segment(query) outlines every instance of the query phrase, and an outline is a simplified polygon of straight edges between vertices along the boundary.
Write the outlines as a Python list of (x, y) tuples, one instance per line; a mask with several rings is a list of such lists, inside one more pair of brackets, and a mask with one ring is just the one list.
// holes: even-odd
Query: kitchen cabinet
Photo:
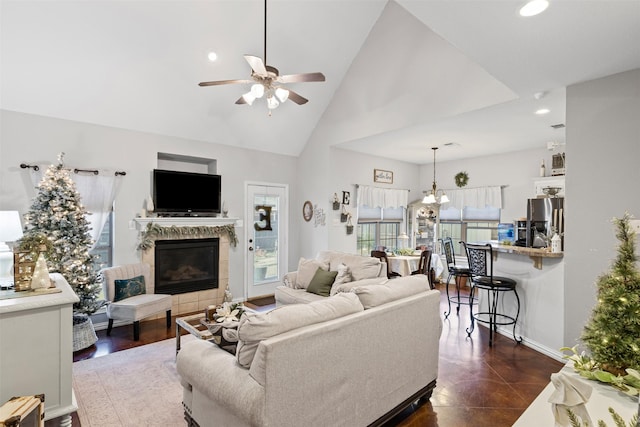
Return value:
[(535, 178), (534, 183), (534, 197), (541, 197), (546, 196), (543, 189), (547, 187), (556, 187), (560, 189), (556, 195), (558, 197), (565, 197), (565, 176), (552, 176), (550, 177), (541, 177)]

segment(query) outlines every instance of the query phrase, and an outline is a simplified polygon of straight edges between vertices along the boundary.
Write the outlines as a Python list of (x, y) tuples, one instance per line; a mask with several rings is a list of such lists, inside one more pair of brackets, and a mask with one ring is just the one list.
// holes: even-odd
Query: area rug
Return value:
[[(186, 424), (183, 418), (182, 389), (175, 365), (175, 338), (118, 352), (109, 355), (81, 361), (73, 363), (73, 386), (78, 404), (78, 415), (82, 427), (153, 426), (181, 426)], [(189, 335), (181, 337), (183, 342), (195, 338)]]

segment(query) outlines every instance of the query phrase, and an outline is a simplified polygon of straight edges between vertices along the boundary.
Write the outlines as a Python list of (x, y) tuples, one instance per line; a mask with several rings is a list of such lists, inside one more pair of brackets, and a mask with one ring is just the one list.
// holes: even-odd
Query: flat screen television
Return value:
[(153, 173), (153, 193), (154, 209), (157, 214), (171, 216), (210, 216), (221, 212), (221, 175), (174, 171), (155, 169)]

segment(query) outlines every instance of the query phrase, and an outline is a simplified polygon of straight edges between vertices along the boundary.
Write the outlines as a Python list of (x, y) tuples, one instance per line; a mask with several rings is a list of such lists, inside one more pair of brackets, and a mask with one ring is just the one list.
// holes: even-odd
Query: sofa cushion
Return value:
[(278, 286), (275, 290), (276, 307), (279, 307), (284, 305), (297, 304), (304, 304), (324, 299), (325, 297), (312, 293), (308, 292), (304, 289), (295, 289), (285, 286)]
[(327, 271), (329, 270), (329, 264), (320, 260), (314, 259), (310, 259), (300, 258), (298, 266), (296, 281), (295, 286), (296, 289), (306, 289), (313, 278), (318, 268)]
[(334, 295), (340, 293), (347, 292), (351, 292), (352, 289), (361, 286), (378, 285), (387, 283), (390, 279), (389, 280), (386, 276), (382, 277), (378, 277), (369, 279), (365, 279), (358, 281), (354, 281), (341, 284), (333, 286), (331, 291)]
[(307, 288), (307, 292), (316, 294), (327, 297), (329, 296), (333, 284), (338, 273), (337, 271), (326, 271), (318, 268), (314, 276), (310, 282)]
[(331, 297), (338, 292), (333, 290), (337, 289), (340, 285), (354, 281), (351, 275), (351, 271), (349, 267), (343, 263), (340, 263), (337, 269), (337, 274), (335, 279), (331, 288), (330, 295)]
[(118, 279), (114, 280), (114, 289), (115, 289), (113, 302), (116, 302), (128, 298), (146, 293), (145, 280), (144, 276), (140, 275), (132, 278), (126, 279)]
[(321, 251), (318, 255), (316, 259), (329, 264), (329, 270), (333, 271), (337, 271), (340, 264), (345, 264), (350, 268), (353, 281), (377, 277), (381, 274), (383, 264), (376, 258), (371, 257), (335, 251)]
[(363, 307), (357, 296), (347, 293), (343, 293), (330, 298), (326, 298), (306, 304), (296, 304), (283, 306), (266, 313), (250, 314), (242, 317), (238, 329), (238, 345), (236, 351), (236, 356), (239, 364), (244, 367), (249, 368), (253, 360), (260, 341), (295, 329), (313, 324), (323, 322), (351, 314), (356, 312), (363, 311)]
[(367, 309), (410, 296), (430, 289), (427, 276), (423, 275), (412, 275), (390, 280), (383, 284), (377, 284), (362, 286), (356, 286), (350, 291), (357, 295), (365, 309)]

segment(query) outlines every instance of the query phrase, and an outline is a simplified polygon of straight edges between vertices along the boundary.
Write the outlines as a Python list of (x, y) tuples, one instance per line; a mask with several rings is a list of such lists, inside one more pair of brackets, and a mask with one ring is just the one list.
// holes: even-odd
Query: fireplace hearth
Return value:
[(155, 240), (155, 293), (172, 295), (219, 288), (219, 238), (205, 238), (201, 239)]

